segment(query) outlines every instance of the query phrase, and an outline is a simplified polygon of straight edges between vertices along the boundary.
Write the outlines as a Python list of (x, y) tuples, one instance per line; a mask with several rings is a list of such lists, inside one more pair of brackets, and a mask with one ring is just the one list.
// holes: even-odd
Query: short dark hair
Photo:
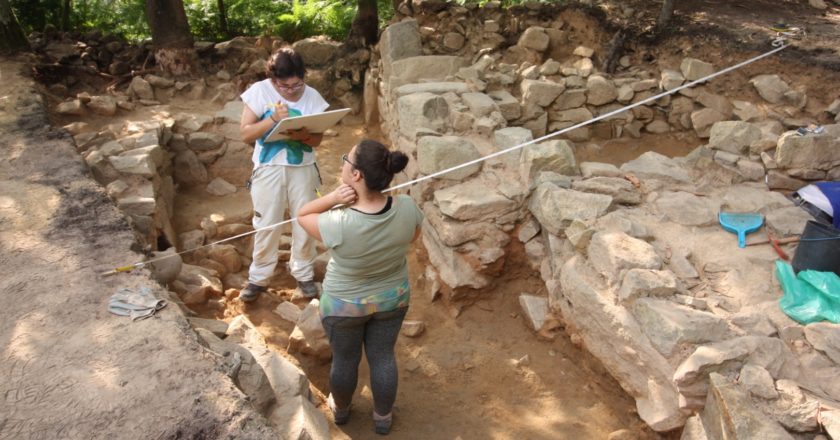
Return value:
[(404, 169), (408, 162), (408, 157), (403, 153), (399, 151), (389, 151), (387, 147), (381, 143), (370, 139), (364, 139), (357, 144), (355, 152), (354, 164), (355, 168), (361, 171), (367, 188), (372, 191), (380, 191), (386, 189), (392, 180), (394, 175)]
[(283, 79), (293, 77), (304, 78), (306, 71), (305, 65), (300, 54), (290, 47), (285, 47), (276, 51), (269, 59), (266, 66), (266, 75), (270, 78)]

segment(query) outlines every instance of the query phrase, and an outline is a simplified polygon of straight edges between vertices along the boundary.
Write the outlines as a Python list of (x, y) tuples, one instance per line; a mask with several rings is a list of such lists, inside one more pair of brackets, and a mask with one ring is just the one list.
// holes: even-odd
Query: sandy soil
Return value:
[[(422, 276), (425, 265), (423, 250), (418, 246), (410, 256), (410, 270), (414, 292), (408, 318), (423, 320), (428, 330), (418, 338), (400, 337), (397, 348), (401, 379), (393, 433), (397, 438), (416, 439), (441, 438), (577, 438), (605, 438), (610, 432), (624, 428), (633, 430), (642, 438), (656, 438), (635, 415), (634, 403), (589, 354), (572, 345), (565, 333), (552, 342), (541, 341), (527, 328), (518, 303), (519, 293), (545, 294), (542, 281), (531, 271), (512, 262), (525, 260), (511, 255), (505, 276), (458, 316), (453, 317), (463, 304), (450, 306), (429, 300)], [(243, 312), (256, 324), (273, 348), (284, 353), (293, 325), (272, 312), (280, 302), (292, 299), (296, 281), (279, 269), (268, 293), (251, 306), (232, 301), (224, 311), (207, 308), (197, 310), (201, 316), (229, 320)], [(370, 420), (372, 406), (367, 367), (363, 360), (353, 417), (348, 425), (332, 428), (335, 438), (373, 438)], [(341, 127), (337, 138), (327, 139), (318, 153), (327, 188), (331, 189), (338, 181), (328, 173), (341, 155), (352, 147), (354, 138), (365, 133), (362, 127)], [(224, 199), (208, 196), (200, 190), (180, 194), (176, 222), (193, 229), (201, 217), (209, 215), (208, 206), (223, 209)], [(329, 364), (302, 354), (295, 354), (292, 359), (305, 370), (322, 400), (329, 392)], [(527, 355), (530, 359), (529, 366), (516, 366), (513, 362)], [(241, 193), (227, 198), (236, 204), (243, 203)], [(521, 249), (511, 249), (512, 255), (521, 254)]]
[[(31, 85), (12, 73), (22, 66), (4, 61), (0, 66), (0, 188), (0, 300), (0, 341), (4, 356), (0, 387), (0, 438), (218, 438), (263, 438), (274, 436), (224, 375), (214, 369), (214, 359), (201, 350), (184, 320), (170, 309), (157, 318), (136, 323), (106, 313), (107, 296), (118, 287), (151, 285), (142, 273), (101, 280), (97, 271), (136, 260), (127, 226), (100, 187), (90, 180), (68, 136), (52, 128), (29, 91)], [(531, 270), (515, 264), (521, 251), (513, 243), (504, 276), (458, 315), (456, 306), (429, 301), (421, 276), (425, 256), (419, 247), (410, 254), (414, 293), (409, 318), (425, 320), (428, 331), (416, 339), (401, 337), (397, 345), (401, 378), (393, 437), (413, 439), (444, 438), (606, 438), (610, 432), (626, 427), (640, 438), (658, 438), (637, 418), (633, 402), (590, 355), (573, 345), (563, 332), (553, 341), (540, 341), (526, 326), (516, 299), (521, 292), (543, 294), (543, 284)], [(654, 52), (635, 41), (630, 44), (634, 64), (676, 68), (684, 55), (714, 61), (721, 68), (768, 49), (768, 24), (781, 21), (806, 28), (809, 36), (792, 48), (707, 86), (713, 92), (756, 101), (755, 91), (736, 85), (759, 73), (778, 73), (804, 83), (813, 109), (824, 108), (834, 97), (819, 93), (823, 84), (838, 81), (838, 8), (820, 12), (799, 1), (742, 0), (679, 0), (673, 34)], [(293, 326), (272, 312), (279, 302), (291, 298), (294, 281), (281, 271), (268, 294), (247, 308), (235, 302), (225, 309), (197, 309), (199, 315), (228, 320), (243, 312), (257, 324), (273, 348), (283, 353)], [(689, 135), (645, 136), (640, 140), (620, 140), (578, 147), (578, 161), (592, 160), (620, 164), (650, 149), (671, 156), (685, 154), (703, 142)], [(196, 228), (201, 218), (213, 212), (241, 211), (251, 204), (246, 190), (224, 198), (209, 197), (200, 188), (179, 191), (174, 225), (179, 232)], [(327, 189), (335, 185), (341, 156), (360, 137), (381, 138), (381, 132), (345, 125), (319, 149), (319, 162)], [(331, 428), (335, 438), (373, 438), (369, 416), (372, 409), (364, 364), (352, 420), (347, 426)], [(321, 399), (328, 393), (328, 364), (299, 354), (291, 358), (306, 371)], [(637, 26), (649, 26), (659, 3), (638, 0), (620, 3), (641, 13)], [(173, 109), (202, 109), (211, 115), (216, 109), (206, 103), (173, 102)], [(131, 118), (140, 119), (150, 114), (142, 106)], [(530, 364), (517, 366), (512, 361), (529, 355)], [(107, 119), (89, 119), (92, 125), (105, 124)]]
[(134, 238), (121, 214), (90, 175), (65, 131), (51, 128), (32, 82), (19, 76), (22, 64), (0, 58), (0, 169), (0, 347), (2, 354), (0, 389), (0, 439), (185, 438), (265, 438), (278, 436), (244, 400), (244, 395), (215, 366), (213, 358), (201, 349), (184, 317), (168, 306), (155, 318), (137, 322), (107, 312), (108, 297), (120, 287), (160, 289), (145, 272), (102, 279), (98, 273), (121, 262), (137, 261), (138, 255), (129, 250)]

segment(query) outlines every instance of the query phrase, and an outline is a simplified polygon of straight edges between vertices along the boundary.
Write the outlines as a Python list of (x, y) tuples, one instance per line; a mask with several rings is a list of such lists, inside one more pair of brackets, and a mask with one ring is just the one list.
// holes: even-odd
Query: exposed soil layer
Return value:
[[(155, 287), (142, 273), (102, 279), (98, 272), (139, 259), (130, 249), (133, 236), (122, 216), (90, 177), (65, 131), (51, 128), (72, 121), (66, 118), (48, 119), (30, 83), (17, 76), (23, 65), (5, 60), (0, 63), (0, 175), (0, 338), (6, 374), (0, 376), (0, 438), (219, 438), (268, 438), (277, 436), (251, 408), (243, 396), (215, 366), (215, 359), (201, 349), (183, 317), (166, 308), (156, 319), (134, 322), (107, 314), (107, 297), (119, 287)], [(401, 380), (393, 436), (412, 439), (447, 438), (606, 438), (611, 431), (628, 428), (639, 438), (659, 438), (637, 418), (634, 402), (590, 355), (573, 344), (563, 332), (553, 341), (541, 341), (527, 327), (518, 305), (519, 293), (543, 294), (543, 283), (534, 272), (518, 263), (526, 260), (515, 242), (509, 250), (504, 275), (468, 305), (429, 300), (422, 275), (425, 255), (419, 246), (409, 255), (414, 293), (408, 319), (424, 320), (428, 330), (417, 338), (401, 337), (397, 346)], [(614, 7), (610, 26), (633, 22), (638, 35), (627, 44), (633, 65), (676, 68), (684, 56), (714, 61), (719, 69), (769, 49), (770, 24), (781, 22), (806, 28), (806, 37), (777, 56), (758, 62), (708, 85), (710, 91), (735, 99), (760, 100), (745, 80), (760, 73), (779, 73), (804, 87), (815, 115), (836, 97), (820, 94), (823, 83), (837, 83), (840, 64), (837, 41), (840, 15), (836, 6), (820, 12), (803, 2), (759, 0), (679, 0), (672, 30), (655, 40), (647, 37), (660, 2), (633, 0)], [(275, 350), (284, 354), (293, 325), (272, 312), (279, 302), (292, 298), (294, 281), (280, 269), (268, 293), (251, 306), (232, 301), (223, 309), (197, 308), (198, 315), (229, 321), (238, 314), (248, 315)], [(704, 142), (693, 135), (672, 134), (577, 145), (577, 160), (621, 164), (651, 150), (670, 156), (682, 156)], [(197, 228), (201, 218), (213, 213), (242, 210), (251, 204), (247, 191), (220, 198), (207, 195), (201, 187), (179, 190), (173, 223), (178, 233)], [(361, 137), (382, 138), (377, 129), (342, 125), (336, 138), (328, 138), (317, 152), (326, 189), (336, 185), (341, 156)], [(372, 408), (364, 360), (351, 423), (331, 428), (334, 438), (372, 438), (370, 415)], [(304, 369), (321, 399), (329, 392), (328, 364), (303, 355), (289, 357)], [(168, 108), (173, 112), (214, 113), (217, 108), (205, 101), (174, 101)], [(139, 121), (156, 111), (140, 106), (133, 114), (119, 116)], [(85, 121), (98, 128), (110, 120), (92, 116)], [(621, 10), (634, 9), (622, 19)]]

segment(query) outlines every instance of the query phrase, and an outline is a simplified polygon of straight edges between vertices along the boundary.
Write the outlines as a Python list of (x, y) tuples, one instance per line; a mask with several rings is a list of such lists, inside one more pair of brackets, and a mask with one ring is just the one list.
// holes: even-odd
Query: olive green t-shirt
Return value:
[(375, 214), (368, 214), (347, 208), (334, 209), (321, 214), (318, 219), (319, 230), (323, 242), (331, 254), (323, 284), (323, 292), (338, 299), (352, 300), (359, 299), (397, 287), (408, 277), (406, 255), (416, 230), (422, 222), (423, 214), (408, 195), (399, 195), (392, 198), (391, 208), (383, 213)]

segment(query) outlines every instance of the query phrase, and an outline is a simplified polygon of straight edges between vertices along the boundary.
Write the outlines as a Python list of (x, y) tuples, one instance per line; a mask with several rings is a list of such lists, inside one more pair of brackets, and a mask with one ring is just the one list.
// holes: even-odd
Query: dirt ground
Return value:
[[(215, 366), (213, 358), (200, 349), (184, 319), (166, 308), (158, 318), (135, 323), (107, 314), (107, 297), (118, 287), (153, 286), (140, 274), (101, 279), (98, 270), (138, 259), (130, 250), (131, 234), (115, 207), (87, 174), (68, 136), (48, 124), (59, 126), (71, 120), (47, 120), (36, 100), (23, 92), (33, 87), (15, 74), (22, 66), (6, 59), (0, 65), (0, 176), (0, 343), (4, 355), (0, 380), (0, 438), (218, 438), (264, 438), (276, 436), (242, 399), (242, 395)], [(517, 301), (519, 293), (545, 294), (543, 284), (533, 271), (514, 263), (522, 258), (509, 257), (504, 276), (458, 313), (456, 307), (429, 300), (421, 274), (426, 260), (420, 245), (409, 254), (414, 293), (408, 318), (426, 321), (427, 332), (416, 338), (399, 338), (400, 385), (392, 437), (411, 439), (605, 438), (614, 430), (629, 429), (639, 438), (658, 438), (636, 416), (633, 401), (590, 355), (573, 344), (563, 332), (553, 342), (539, 340), (526, 326)], [(805, 84), (813, 109), (823, 108), (836, 97), (819, 94), (823, 84), (838, 81), (840, 20), (837, 6), (821, 13), (801, 1), (679, 0), (673, 26), (678, 34), (653, 51), (634, 41), (630, 53), (636, 63), (676, 67), (685, 55), (714, 61), (721, 68), (768, 49), (766, 25), (782, 21), (807, 28), (807, 38), (775, 57), (750, 66), (706, 87), (732, 98), (755, 98), (754, 91), (735, 85), (758, 73), (780, 73)], [(290, 300), (295, 281), (281, 271), (268, 294), (247, 308), (233, 302), (224, 309), (197, 309), (198, 315), (229, 321), (241, 312), (255, 322), (273, 348), (284, 354), (293, 325), (272, 312), (281, 300)], [(639, 140), (620, 140), (579, 146), (577, 159), (621, 164), (651, 149), (670, 156), (682, 156), (703, 142), (691, 135), (644, 136)], [(179, 232), (197, 228), (201, 218), (215, 212), (240, 211), (251, 205), (245, 189), (226, 197), (211, 197), (200, 188), (179, 191), (173, 223)], [(361, 137), (383, 138), (377, 128), (343, 126), (317, 150), (326, 189), (336, 185), (341, 156)], [(331, 428), (334, 438), (374, 438), (369, 420), (372, 406), (364, 360), (351, 423)], [(328, 364), (300, 354), (289, 357), (304, 369), (322, 401), (328, 391)], [(626, 1), (616, 8), (634, 8), (639, 27), (650, 26), (659, 2)], [(207, 102), (172, 102), (169, 110), (214, 113), (217, 108)], [(119, 117), (143, 118), (142, 106), (135, 114)], [(514, 242), (511, 255), (521, 253)], [(527, 354), (529, 361), (515, 364)]]
[[(413, 294), (408, 319), (424, 320), (428, 330), (418, 338), (400, 337), (397, 347), (400, 381), (392, 436), (408, 439), (450, 438), (496, 438), (604, 438), (617, 429), (632, 429), (642, 438), (656, 438), (635, 415), (634, 402), (590, 355), (573, 345), (564, 333), (552, 342), (539, 341), (527, 328), (518, 303), (519, 293), (545, 294), (542, 281), (531, 271), (511, 263), (502, 279), (482, 293), (479, 300), (454, 318), (455, 308), (428, 299), (422, 276), (425, 267), (422, 247), (418, 247), (409, 255)], [(246, 307), (237, 301), (228, 302), (224, 310), (208, 307), (197, 310), (201, 317), (229, 320), (244, 313), (259, 329), (274, 349), (284, 354), (294, 325), (272, 312), (280, 302), (292, 299), (296, 282), (280, 268), (267, 294)], [(232, 196), (214, 197), (199, 189), (179, 193), (175, 223), (178, 232), (195, 229), (202, 218), (213, 213), (237, 212), (250, 203), (249, 195), (242, 189)], [(327, 191), (337, 186), (341, 154), (346, 153), (362, 137), (380, 138), (379, 131), (358, 126), (340, 126), (337, 137), (327, 138), (317, 150), (319, 164)], [(373, 438), (370, 417), (372, 409), (367, 366), (363, 360), (353, 417), (348, 425), (333, 428), (333, 438)], [(329, 392), (329, 364), (302, 354), (288, 355), (308, 374), (322, 401)], [(531, 359), (528, 366), (516, 366), (514, 362), (527, 355)], [(511, 261), (524, 260), (510, 256)]]
[(67, 132), (51, 127), (33, 82), (20, 76), (22, 64), (0, 58), (0, 274), (0, 348), (2, 352), (0, 390), (0, 439), (185, 438), (277, 438), (277, 434), (246, 402), (243, 395), (222, 372), (217, 371), (212, 357), (201, 349), (186, 320), (169, 306), (152, 319), (134, 322), (107, 312), (108, 297), (120, 288), (160, 290), (144, 272), (102, 279), (98, 273), (116, 262), (135, 261), (139, 256), (129, 250), (134, 238), (125, 220), (99, 185), (91, 179)]

